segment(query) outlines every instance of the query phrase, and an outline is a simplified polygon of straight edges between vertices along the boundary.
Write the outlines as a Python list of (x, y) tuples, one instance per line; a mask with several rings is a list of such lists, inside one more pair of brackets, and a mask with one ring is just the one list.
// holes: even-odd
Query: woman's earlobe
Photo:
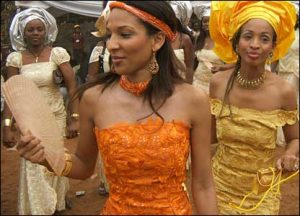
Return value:
[(166, 35), (162, 32), (160, 31), (154, 35), (154, 44), (152, 48), (152, 51), (155, 52), (159, 50), (163, 45), (165, 43), (166, 37)]

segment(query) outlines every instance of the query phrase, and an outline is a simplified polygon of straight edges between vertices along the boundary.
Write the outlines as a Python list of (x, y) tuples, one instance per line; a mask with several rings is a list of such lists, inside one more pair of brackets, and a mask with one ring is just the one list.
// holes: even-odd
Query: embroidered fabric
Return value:
[(125, 215), (135, 214), (142, 215), (165, 214), (186, 215), (192, 213), (192, 209), (191, 204), (182, 184), (186, 178), (185, 165), (189, 151), (189, 126), (179, 121), (163, 122), (159, 119), (154, 120), (149, 119), (142, 123), (121, 123), (105, 129), (100, 130), (96, 127), (95, 132), (99, 149), (102, 157), (106, 176), (110, 186), (110, 192), (109, 197), (102, 211), (102, 214), (127, 214)]
[[(253, 180), (256, 176), (257, 171), (263, 168), (274, 167), (275, 163), (276, 133), (278, 126), (282, 126), (286, 124), (294, 124), (297, 120), (297, 110), (293, 111), (286, 111), (281, 109), (269, 111), (260, 111), (248, 108), (240, 108), (231, 105), (232, 114), (231, 118), (228, 105), (224, 105), (221, 118), (219, 116), (222, 106), (222, 100), (211, 98), (211, 113), (216, 116), (217, 122), (216, 121), (218, 145), (217, 151), (213, 158), (213, 171), (217, 194), (219, 211), (221, 215), (243, 214), (243, 212), (233, 208), (228, 203), (232, 203), (237, 206), (242, 202), (243, 196), (252, 190)], [(267, 215), (279, 214), (280, 198), (280, 193), (270, 192), (265, 198), (261, 205), (250, 214)], [(249, 209), (256, 205), (260, 201), (262, 193), (251, 194), (243, 204), (244, 208)]]

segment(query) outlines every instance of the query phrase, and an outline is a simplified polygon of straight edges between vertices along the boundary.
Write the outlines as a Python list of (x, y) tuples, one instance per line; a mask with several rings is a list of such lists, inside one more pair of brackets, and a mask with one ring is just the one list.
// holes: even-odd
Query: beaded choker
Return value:
[(245, 88), (253, 88), (258, 86), (264, 83), (265, 77), (266, 72), (264, 72), (257, 78), (252, 80), (248, 80), (247, 78), (242, 77), (241, 73), (242, 72), (238, 71), (237, 76), (237, 80), (240, 85)]
[(150, 80), (140, 82), (136, 83), (129, 81), (127, 77), (124, 75), (122, 75), (119, 82), (120, 86), (125, 90), (138, 96), (142, 94), (147, 88), (150, 81)]

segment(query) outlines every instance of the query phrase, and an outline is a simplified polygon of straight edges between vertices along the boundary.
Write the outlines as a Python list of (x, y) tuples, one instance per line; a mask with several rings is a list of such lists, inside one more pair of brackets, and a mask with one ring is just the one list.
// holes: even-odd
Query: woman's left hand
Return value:
[(67, 138), (73, 138), (77, 136), (78, 136), (79, 126), (79, 121), (72, 118), (71, 119), (67, 127), (68, 131), (67, 132)]
[(277, 169), (281, 170), (290, 171), (295, 171), (299, 170), (299, 157), (297, 157), (294, 155), (285, 153), (277, 160), (276, 165)]

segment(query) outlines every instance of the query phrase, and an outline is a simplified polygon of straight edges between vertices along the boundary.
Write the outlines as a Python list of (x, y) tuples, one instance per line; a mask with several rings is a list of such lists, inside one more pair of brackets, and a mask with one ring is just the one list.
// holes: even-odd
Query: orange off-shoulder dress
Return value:
[(182, 185), (185, 182), (186, 176), (185, 166), (189, 151), (189, 147), (190, 127), (185, 123), (178, 121), (163, 122), (158, 119), (155, 120), (149, 119), (143, 123), (120, 123), (105, 129), (101, 129), (95, 128), (95, 132), (99, 149), (103, 160), (105, 172), (110, 188), (109, 197), (102, 211), (102, 214), (144, 214), (148, 215), (155, 214), (168, 214), (183, 215), (192, 214), (192, 207), (187, 194)]

